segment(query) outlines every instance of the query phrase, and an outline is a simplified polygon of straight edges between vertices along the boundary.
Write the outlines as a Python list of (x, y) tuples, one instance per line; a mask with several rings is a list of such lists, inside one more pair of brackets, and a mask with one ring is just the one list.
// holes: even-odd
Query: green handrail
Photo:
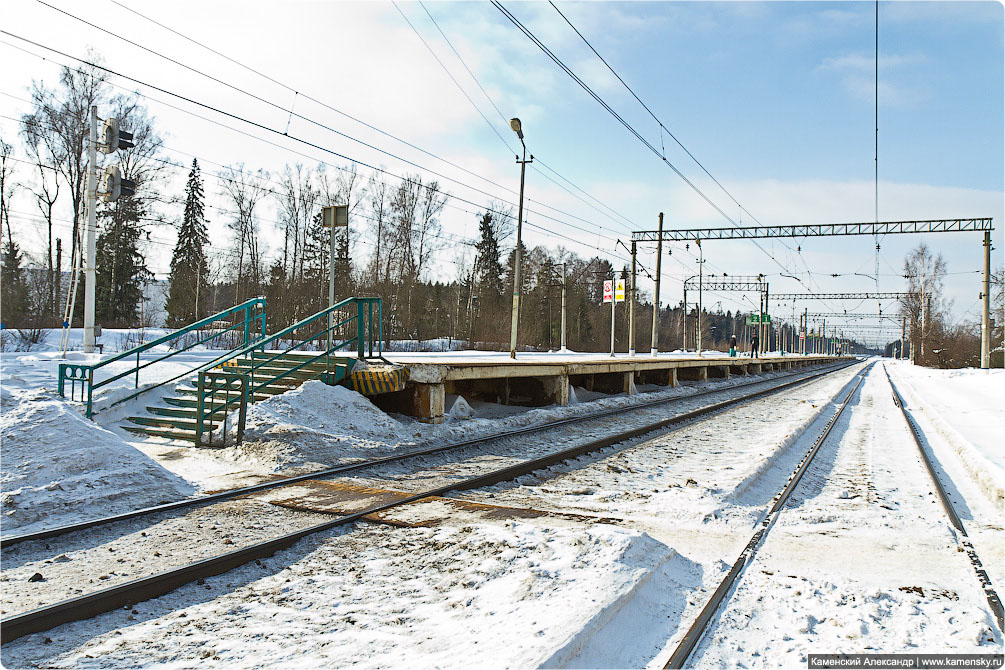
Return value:
[[(76, 399), (79, 384), (80, 401), (86, 401), (86, 415), (89, 419), (93, 414), (93, 391), (129, 375), (135, 376), (134, 387), (137, 392), (117, 400), (108, 407), (122, 403), (144, 393), (179, 379), (199, 369), (193, 368), (151, 386), (139, 390), (139, 375), (140, 371), (207, 342), (223, 336), (232, 331), (240, 330), (244, 347), (265, 337), (266, 301), (265, 297), (256, 297), (193, 323), (175, 331), (93, 364), (77, 363), (61, 363), (59, 367), (58, 394), (65, 398), (66, 382), (70, 381), (70, 400)], [(169, 343), (176, 339), (242, 312), (244, 318), (226, 328), (197, 339), (192, 343), (149, 361), (141, 363), (140, 354), (154, 347)], [(123, 372), (95, 382), (93, 373), (106, 365), (135, 356), (135, 365)], [(211, 368), (218, 361), (227, 357), (227, 352), (210, 363)], [(260, 321), (260, 327), (253, 327), (256, 321)]]
[[(248, 398), (254, 398), (256, 392), (280, 379), (285, 378), (321, 360), (325, 359), (325, 371), (316, 374), (330, 383), (338, 382), (338, 362), (332, 363), (332, 354), (346, 346), (356, 343), (357, 359), (377, 358), (381, 356), (382, 335), (381, 326), (381, 298), (349, 298), (300, 321), (274, 334), (235, 350), (199, 369), (197, 386), (199, 390), (196, 423), (196, 445), (203, 445), (203, 435), (206, 422), (212, 423), (214, 414), (237, 405), (241, 411), (238, 427), (239, 434), (243, 432), (243, 424)], [(210, 378), (226, 367), (226, 362), (245, 356), (250, 359), (250, 367), (240, 373), (247, 376), (246, 390), (236, 400), (225, 400), (222, 405), (207, 401), (204, 389), (214, 389), (215, 385)], [(305, 358), (298, 365), (287, 368), (278, 373), (263, 371), (271, 363), (313, 342), (325, 342), (325, 346), (313, 356)], [(334, 336), (339, 330), (350, 326), (355, 321), (355, 335), (341, 339)], [(339, 320), (335, 313), (355, 305), (355, 312)], [(313, 326), (308, 335), (296, 334), (297, 330)], [(377, 312), (376, 331), (374, 327), (374, 305)], [(279, 345), (273, 350), (267, 351), (269, 345)], [(290, 345), (282, 348), (287, 341)], [(323, 324), (313, 325), (323, 320)]]

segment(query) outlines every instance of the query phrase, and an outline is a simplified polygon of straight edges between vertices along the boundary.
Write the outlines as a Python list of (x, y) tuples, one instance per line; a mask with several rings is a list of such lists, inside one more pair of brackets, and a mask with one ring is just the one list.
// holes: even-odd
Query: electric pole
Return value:
[(983, 244), (984, 252), (984, 266), (982, 298), (983, 302), (981, 332), (981, 368), (987, 370), (990, 366), (990, 342), (991, 338), (990, 327), (990, 260), (991, 244), (990, 231), (985, 231)]
[(567, 264), (562, 262), (562, 283), (561, 306), (561, 352), (567, 351), (566, 327), (567, 289)]
[(629, 356), (635, 356), (635, 297), (637, 281), (636, 274), (636, 260), (637, 244), (635, 240), (632, 240), (631, 247), (631, 272), (629, 294)]
[(662, 248), (663, 212), (658, 213), (658, 231), (655, 284), (655, 290), (653, 310), (652, 332), (651, 339), (651, 356), (657, 356), (658, 352), (658, 332), (660, 308), (660, 290), (661, 268)]
[(695, 240), (699, 250), (699, 287), (698, 296), (696, 346), (698, 356), (701, 357), (702, 353), (701, 328), (702, 294), (703, 258), (703, 252), (701, 246), (700, 240)]
[(86, 213), (87, 219), (86, 232), (85, 291), (83, 345), (83, 353), (93, 353), (95, 346), (94, 324), (95, 318), (95, 298), (96, 228), (97, 172), (97, 107), (91, 105), (88, 150), (88, 166), (86, 192)]

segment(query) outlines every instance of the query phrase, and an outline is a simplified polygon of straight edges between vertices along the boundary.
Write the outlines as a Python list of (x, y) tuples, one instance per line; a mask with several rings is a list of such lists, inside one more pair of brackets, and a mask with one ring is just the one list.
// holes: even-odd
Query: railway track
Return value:
[(802, 371), (765, 380), (757, 380), (722, 388), (705, 390), (684, 396), (664, 398), (637, 404), (627, 408), (614, 408), (578, 417), (572, 417), (445, 444), (412, 450), (404, 453), (342, 465), (299, 475), (281, 478), (258, 484), (224, 491), (200, 497), (171, 502), (104, 517), (22, 534), (0, 537), (0, 550), (23, 543), (47, 539), (74, 532), (165, 512), (207, 505), (308, 480), (335, 476), (359, 470), (479, 445), (492, 441), (528, 435), (565, 426), (603, 419), (629, 411), (637, 411), (702, 397), (760, 385), (769, 385), (778, 380), (792, 378), (810, 380), (847, 366), (839, 363), (808, 373)]
[[(738, 385), (730, 389), (761, 385), (768, 386), (724, 401), (716, 402), (657, 421), (596, 439), (414, 494), (394, 502), (379, 504), (255, 544), (127, 582), (4, 618), (0, 623), (0, 641), (6, 642), (31, 633), (47, 630), (67, 622), (89, 618), (116, 608), (137, 603), (169, 592), (185, 584), (222, 573), (251, 561), (269, 556), (313, 534), (355, 522), (367, 515), (434, 496), (486, 486), (515, 478), (589, 452), (715, 414), (747, 402), (804, 384), (855, 364), (855, 362), (831, 366), (808, 374), (793, 374), (777, 384), (777, 379)], [(177, 502), (93, 521), (8, 539), (7, 545), (55, 536), (64, 533), (187, 506), (203, 504), (353, 470), (479, 444), (503, 438), (532, 433), (623, 412), (625, 408), (519, 429), (476, 439), (418, 450), (405, 454), (349, 465), (226, 492), (212, 497)], [(720, 393), (727, 389), (718, 389), (676, 398), (666, 398), (633, 406), (632, 410), (669, 404), (675, 401)]]
[[(836, 412), (772, 501), (772, 505), (760, 521), (756, 530), (730, 569), (692, 623), (664, 666), (666, 668), (683, 668), (704, 637), (709, 633), (717, 615), (724, 606), (770, 531), (816, 455), (827, 440), (832, 430), (874, 364), (862, 371)], [(903, 400), (884, 365), (883, 369), (891, 388), (894, 403), (902, 412), (949, 522), (958, 532), (957, 541), (968, 557), (1000, 629), (1005, 631), (1005, 619), (1001, 601), (992, 587), (991, 582), (975, 550), (967, 538), (966, 531), (939, 477), (925, 448), (921, 430), (905, 408)]]
[(958, 533), (957, 540), (967, 555), (991, 609), (995, 616), (1000, 631), (1005, 633), (1005, 609), (975, 549), (969, 539), (966, 529), (946, 491), (944, 486), (935, 469), (931, 458), (924, 444), (922, 431), (905, 406), (903, 399), (884, 364), (884, 372), (891, 387), (894, 402), (900, 410), (910, 430), (913, 439), (949, 521)]

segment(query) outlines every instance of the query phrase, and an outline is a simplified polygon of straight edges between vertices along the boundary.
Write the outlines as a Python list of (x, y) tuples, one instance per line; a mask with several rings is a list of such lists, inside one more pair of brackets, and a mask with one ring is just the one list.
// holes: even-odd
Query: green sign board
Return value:
[[(746, 325), (758, 325), (761, 323), (760, 319), (761, 315), (757, 314), (751, 314), (746, 317)], [(771, 317), (767, 314), (763, 314), (764, 323), (771, 323)]]

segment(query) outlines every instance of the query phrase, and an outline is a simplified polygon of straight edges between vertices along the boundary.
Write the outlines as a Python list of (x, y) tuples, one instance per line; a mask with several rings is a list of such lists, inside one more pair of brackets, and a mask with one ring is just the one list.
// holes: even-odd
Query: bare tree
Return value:
[[(61, 68), (58, 88), (50, 89), (40, 82), (33, 82), (31, 96), (35, 110), (22, 118), (22, 132), (29, 147), (35, 147), (36, 155), (55, 168), (67, 187), (71, 200), (73, 213), (72, 228), (71, 259), (79, 259), (82, 227), (84, 214), (87, 162), (87, 140), (89, 133), (90, 109), (107, 98), (106, 74), (95, 66), (83, 64), (79, 69)], [(101, 58), (89, 51), (88, 60), (98, 62)]]
[(232, 213), (233, 219), (227, 226), (233, 231), (236, 254), (234, 271), (235, 283), (235, 303), (250, 295), (257, 295), (262, 288), (263, 271), (261, 251), (259, 247), (258, 228), (255, 210), (267, 192), (266, 185), (269, 177), (268, 173), (260, 169), (256, 171), (245, 170), (244, 164), (240, 163), (235, 167), (228, 167), (221, 184), (234, 209)]
[(942, 330), (946, 307), (943, 297), (943, 281), (946, 271), (946, 265), (941, 253), (935, 255), (923, 241), (904, 260), (904, 274), (908, 281), (907, 295), (900, 300), (902, 314), (908, 321), (912, 345), (911, 350), (912, 358), (916, 364), (925, 364), (926, 358), (925, 341), (933, 332)]
[(9, 217), (10, 209), (10, 201), (13, 194), (15, 183), (13, 177), (14, 167), (12, 159), (13, 147), (9, 144), (0, 139), (0, 237), (2, 237), (2, 226), (5, 225), (10, 229), (10, 221)]

